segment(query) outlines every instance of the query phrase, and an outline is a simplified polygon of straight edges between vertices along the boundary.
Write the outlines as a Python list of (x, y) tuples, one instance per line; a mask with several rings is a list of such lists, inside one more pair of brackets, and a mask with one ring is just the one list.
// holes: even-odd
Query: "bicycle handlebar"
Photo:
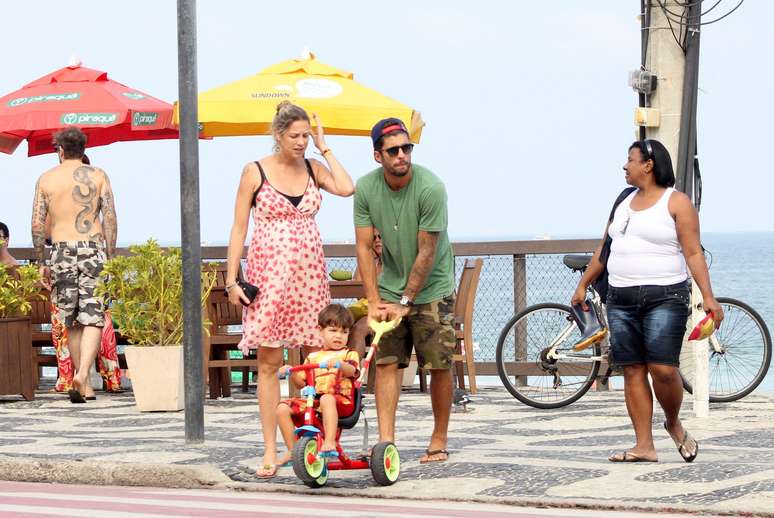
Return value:
[(320, 368), (321, 369), (340, 369), (342, 362), (339, 360), (335, 360), (331, 363), (327, 360), (322, 361), (324, 362), (308, 364), (304, 364), (293, 366), (286, 370), (282, 372), (278, 372), (280, 379), (284, 379), (287, 375), (295, 372), (312, 370)]
[(295, 372), (313, 370), (319, 368), (324, 368), (326, 367), (321, 367), (319, 363), (314, 363), (312, 364), (304, 364), (293, 366), (287, 369), (282, 372), (278, 372), (279, 378), (283, 379), (287, 377), (287, 375)]

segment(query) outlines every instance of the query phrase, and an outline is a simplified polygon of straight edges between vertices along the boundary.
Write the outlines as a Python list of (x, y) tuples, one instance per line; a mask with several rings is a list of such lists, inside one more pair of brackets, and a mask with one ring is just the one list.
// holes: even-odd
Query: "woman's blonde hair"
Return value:
[(284, 134), (292, 123), (301, 120), (305, 121), (309, 123), (310, 119), (306, 111), (302, 108), (293, 104), (289, 101), (283, 101), (277, 105), (275, 117), (273, 119), (271, 127), (272, 133), (275, 139), (274, 151), (278, 151), (279, 147), (276, 141), (276, 136)]

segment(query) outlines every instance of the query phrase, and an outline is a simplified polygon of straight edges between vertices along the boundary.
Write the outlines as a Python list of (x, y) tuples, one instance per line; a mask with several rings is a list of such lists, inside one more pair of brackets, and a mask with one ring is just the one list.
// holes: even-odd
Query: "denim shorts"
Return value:
[(686, 332), (686, 323), (690, 312), (689, 303), (690, 292), (687, 281), (668, 286), (648, 285), (618, 288), (610, 286), (607, 299), (607, 313), (610, 330), (611, 351), (614, 362), (619, 366), (653, 363), (678, 367), (683, 338)]

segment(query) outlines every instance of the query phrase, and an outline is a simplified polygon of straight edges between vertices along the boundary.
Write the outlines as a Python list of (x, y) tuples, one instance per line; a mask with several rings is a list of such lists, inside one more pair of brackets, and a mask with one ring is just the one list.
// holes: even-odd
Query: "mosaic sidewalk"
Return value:
[[(611, 464), (605, 458), (634, 444), (621, 392), (590, 393), (571, 406), (556, 410), (537, 410), (520, 404), (501, 389), (484, 389), (464, 411), (452, 414), (448, 462), (428, 465), (418, 464), (432, 428), (429, 396), (416, 392), (403, 393), (399, 407), (397, 437), (402, 460), (401, 479), (391, 487), (377, 487), (368, 471), (332, 472), (327, 487), (317, 492), (385, 497), (438, 498), (472, 501), (593, 506), (617, 508), (710, 510), (720, 512), (774, 515), (774, 397), (751, 395), (737, 403), (711, 406), (710, 419), (690, 419), (690, 400), (685, 401), (684, 424), (700, 442), (700, 455), (693, 464), (684, 463), (661, 425), (663, 414), (654, 415), (654, 431), (660, 462), (643, 464)], [(205, 403), (205, 445), (194, 447), (184, 445), (183, 413), (138, 413), (130, 393), (99, 396), (96, 402), (73, 406), (63, 395), (39, 393), (35, 402), (0, 402), (0, 462), (29, 458), (63, 461), (93, 461), (118, 466), (134, 463), (177, 465), (213, 465), (233, 482), (233, 487), (250, 490), (306, 491), (290, 468), (281, 468), (276, 478), (266, 482), (252, 476), (259, 463), (259, 423), (254, 394)], [(361, 450), (363, 419), (355, 428), (345, 433), (343, 444), (349, 453)], [(371, 444), (377, 439), (372, 397), (367, 399)]]

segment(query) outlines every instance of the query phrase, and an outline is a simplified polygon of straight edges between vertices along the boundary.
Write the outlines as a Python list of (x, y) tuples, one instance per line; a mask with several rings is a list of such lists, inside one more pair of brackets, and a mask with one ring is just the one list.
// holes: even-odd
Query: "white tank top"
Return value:
[(630, 194), (617, 208), (607, 234), (613, 239), (611, 251), (607, 265), (610, 286), (625, 287), (645, 285), (671, 285), (687, 280), (687, 268), (677, 236), (675, 222), (668, 209), (668, 203), (674, 188), (667, 188), (661, 198), (650, 208), (634, 212), (630, 207), (631, 202), (638, 190)]

